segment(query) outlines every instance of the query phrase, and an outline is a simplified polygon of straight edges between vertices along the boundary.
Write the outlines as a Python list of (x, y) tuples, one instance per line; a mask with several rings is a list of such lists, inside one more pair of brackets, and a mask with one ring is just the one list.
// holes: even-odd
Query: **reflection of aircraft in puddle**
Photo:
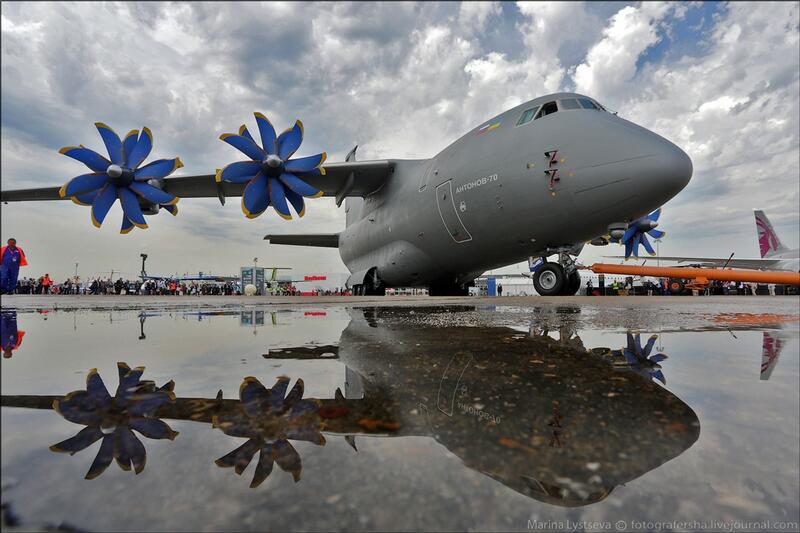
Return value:
[[(240, 387), (240, 400), (194, 398), (162, 399), (164, 393), (151, 400), (147, 395), (172, 388), (142, 388), (144, 404), (157, 407), (146, 414), (147, 423), (161, 427), (155, 420), (183, 420), (210, 423), (228, 435), (248, 440), (215, 462), (221, 467), (233, 467), (240, 475), (260, 451), (251, 486), (256, 486), (269, 475), (273, 462), (299, 479), (300, 457), (288, 441), (297, 440), (323, 445), (326, 435), (343, 435), (355, 449), (354, 437), (368, 435), (432, 437), (460, 458), (465, 465), (529, 497), (560, 506), (581, 506), (602, 500), (617, 486), (637, 478), (681, 454), (697, 440), (700, 426), (693, 410), (667, 390), (635, 373), (619, 373), (603, 358), (548, 337), (526, 335), (512, 329), (493, 327), (435, 327), (435, 319), (425, 323), (426, 309), (416, 311), (417, 322), (408, 320), (409, 314), (371, 309), (356, 312), (341, 336), (338, 349), (330, 346), (303, 347), (270, 352), (269, 357), (326, 358), (333, 354), (349, 369), (345, 394), (337, 390), (334, 399), (303, 398), (302, 380), (298, 380), (288, 394), (290, 379), (282, 378), (269, 390), (251, 376)], [(2, 406), (49, 409), (56, 399), (63, 415), (63, 404), (85, 393), (74, 393), (68, 397), (2, 396)], [(125, 426), (125, 420), (117, 417), (113, 427)], [(60, 442), (59, 449), (71, 447)]]
[(11, 358), (14, 350), (18, 349), (26, 332), (18, 329), (17, 324), (17, 312), (13, 310), (3, 310), (0, 313), (0, 340), (2, 344), (2, 352), (4, 358)]

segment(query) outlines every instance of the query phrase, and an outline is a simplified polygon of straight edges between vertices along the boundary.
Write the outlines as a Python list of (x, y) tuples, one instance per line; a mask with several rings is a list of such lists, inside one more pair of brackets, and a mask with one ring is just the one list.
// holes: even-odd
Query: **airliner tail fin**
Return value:
[(760, 210), (755, 210), (754, 212), (761, 257), (766, 258), (788, 250), (781, 242), (767, 216)]

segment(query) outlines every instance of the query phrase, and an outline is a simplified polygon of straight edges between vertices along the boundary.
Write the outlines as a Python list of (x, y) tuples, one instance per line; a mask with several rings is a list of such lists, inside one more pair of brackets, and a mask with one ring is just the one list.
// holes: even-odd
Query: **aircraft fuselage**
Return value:
[(563, 109), (517, 126), (524, 112), (550, 102), (587, 97), (570, 93), (561, 93), (535, 99), (504, 112), (473, 129), (429, 160), (396, 160), (393, 173), (382, 188), (363, 199), (350, 197), (346, 202), (347, 227), (339, 236), (339, 251), (344, 262), (354, 275), (352, 283), (361, 283), (358, 278), (374, 267), (384, 283), (397, 286), (421, 286), (439, 282), (466, 283), (485, 271), (544, 254), (555, 248), (580, 244), (607, 233), (610, 224), (627, 222), (659, 207), (685, 187), (692, 174), (692, 162), (680, 148), (656, 134), (606, 111), (591, 109)]

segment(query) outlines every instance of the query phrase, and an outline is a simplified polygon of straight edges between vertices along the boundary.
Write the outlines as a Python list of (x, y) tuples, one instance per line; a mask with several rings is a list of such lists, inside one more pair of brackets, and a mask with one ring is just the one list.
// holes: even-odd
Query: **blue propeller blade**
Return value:
[(287, 220), (291, 220), (291, 215), (286, 201), (285, 190), (279, 179), (270, 179), (268, 183), (269, 189), (269, 194), (270, 202), (280, 216)]
[(276, 133), (274, 127), (267, 117), (260, 112), (256, 112), (255, 115), (256, 120), (259, 130), (262, 142), (262, 145), (267, 154), (277, 154), (276, 139)]
[(322, 192), (307, 184), (303, 181), (292, 174), (285, 172), (281, 174), (280, 179), (288, 189), (299, 195), (309, 197), (317, 197), (322, 195)]
[(130, 130), (126, 135), (122, 142), (123, 147), (123, 151), (125, 158), (125, 166), (127, 166), (127, 162), (129, 157), (138, 142), (138, 138), (139, 130)]
[(285, 189), (285, 193), (286, 197), (291, 204), (294, 208), (299, 217), (303, 217), (305, 212), (304, 201), (302, 196), (296, 193), (289, 189)]
[(138, 169), (134, 173), (135, 179), (138, 181), (145, 181), (149, 179), (159, 179), (169, 175), (179, 168), (183, 167), (183, 164), (179, 157), (172, 159), (162, 159), (154, 161)]
[(267, 178), (263, 174), (259, 173), (248, 184), (245, 188), (242, 198), (242, 207), (243, 211), (248, 218), (254, 218), (260, 215), (267, 209), (269, 202)]
[(262, 161), (266, 154), (252, 139), (244, 136), (231, 134), (221, 134), (220, 139), (237, 149), (255, 161)]
[(59, 192), (61, 198), (70, 197), (89, 192), (98, 190), (106, 184), (108, 180), (108, 176), (104, 173), (94, 173), (77, 176), (73, 178), (64, 185)]
[(651, 361), (655, 363), (659, 363), (668, 358), (665, 354), (658, 353), (660, 354), (656, 354), (651, 357), (650, 358)]
[(229, 164), (216, 175), (217, 181), (227, 181), (233, 183), (248, 183), (254, 176), (260, 172), (261, 168), (261, 161), (243, 161)]
[(278, 154), (281, 159), (285, 161), (291, 157), (301, 145), (303, 138), (303, 126), (301, 121), (297, 120), (294, 126), (280, 135), (277, 141), (278, 147)]
[(656, 255), (656, 253), (652, 246), (647, 238), (646, 234), (640, 234), (641, 240), (641, 242), (644, 247), (650, 255)]
[(120, 233), (123, 234), (127, 234), (131, 232), (135, 226), (134, 225), (127, 216), (123, 213), (121, 229), (120, 228)]
[(633, 248), (633, 245), (631, 241), (625, 241), (624, 245), (625, 247), (625, 258), (627, 259), (631, 256)]
[(127, 188), (121, 187), (117, 189), (124, 213), (131, 221), (134, 225), (145, 230), (148, 227), (135, 194)]
[(141, 134), (138, 139), (137, 143), (128, 156), (127, 163), (128, 168), (132, 169), (136, 169), (147, 157), (149, 155), (153, 145), (153, 140), (151, 131), (146, 127), (144, 127)]
[(310, 172), (322, 165), (326, 159), (327, 155), (324, 151), (323, 153), (312, 156), (294, 159), (286, 162), (285, 169), (289, 172), (302, 174)]
[(99, 192), (99, 190), (96, 190), (85, 193), (77, 194), (70, 198), (73, 202), (79, 205), (86, 206), (91, 206), (94, 200)]
[(661, 239), (666, 233), (662, 231), (656, 229), (652, 229), (647, 232), (647, 233), (656, 239)]
[(111, 162), (93, 150), (83, 147), (65, 147), (60, 150), (61, 153), (79, 161), (83, 163), (93, 171), (96, 172), (106, 172), (107, 169)]
[(255, 143), (255, 140), (247, 128), (244, 124), (240, 126), (239, 131), (239, 135), (247, 138)]
[(632, 247), (632, 252), (634, 256), (634, 257), (638, 258), (639, 256), (638, 255), (639, 247), (641, 239), (641, 233), (636, 233), (633, 238)]
[(658, 221), (659, 218), (661, 214), (662, 208), (657, 209), (647, 216), (648, 219), (654, 221)]
[(179, 199), (174, 195), (164, 191), (147, 183), (132, 182), (129, 187), (132, 191), (140, 196), (152, 204), (165, 204), (167, 205), (176, 203)]
[(121, 166), (125, 164), (125, 156), (122, 144), (122, 142), (117, 134), (107, 125), (100, 122), (95, 123), (95, 124), (103, 140), (112, 163)]
[(625, 243), (630, 241), (632, 237), (636, 234), (638, 230), (636, 225), (636, 221), (632, 221), (629, 226), (621, 238), (621, 242)]
[(116, 187), (110, 184), (106, 184), (102, 190), (98, 193), (93, 202), (91, 212), (92, 221), (95, 227), (100, 228), (108, 212), (117, 199)]
[(176, 216), (178, 212), (178, 206), (174, 204), (170, 205), (163, 205), (162, 207), (172, 214), (174, 216)]
[(661, 370), (657, 370), (651, 374), (653, 378), (661, 382), (662, 384), (666, 385), (666, 380), (664, 375), (662, 371)]

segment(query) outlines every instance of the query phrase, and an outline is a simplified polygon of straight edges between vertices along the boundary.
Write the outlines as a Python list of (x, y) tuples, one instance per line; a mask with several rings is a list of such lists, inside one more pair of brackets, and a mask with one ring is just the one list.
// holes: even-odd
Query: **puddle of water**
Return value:
[(2, 343), (12, 357), (2, 360), (2, 502), (24, 528), (65, 524), (85, 530), (441, 529), (524, 530), (546, 522), (714, 520), (722, 522), (798, 521), (800, 404), (797, 324), (757, 329), (685, 331), (629, 331), (585, 329), (568, 309), (548, 314), (523, 309), (503, 314), (489, 307), (352, 309), (328, 308), (179, 311), (2, 312)]

